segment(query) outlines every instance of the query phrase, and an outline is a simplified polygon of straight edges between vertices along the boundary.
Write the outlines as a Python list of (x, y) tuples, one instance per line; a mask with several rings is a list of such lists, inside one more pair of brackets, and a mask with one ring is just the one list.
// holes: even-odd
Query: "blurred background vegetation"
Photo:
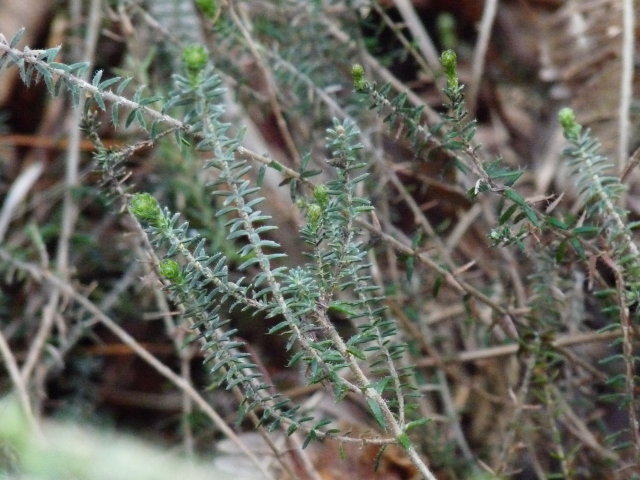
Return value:
[[(434, 126), (446, 111), (438, 53), (445, 48), (456, 50), (469, 118), (478, 119), (476, 141), (487, 158), (499, 158), (503, 167), (523, 172), (517, 191), (542, 210), (558, 208), (574, 219), (580, 215), (580, 193), (560, 154), (566, 144), (557, 120), (558, 108), (568, 105), (601, 142), (603, 151), (625, 176), (624, 206), (634, 222), (640, 215), (639, 179), (632, 153), (639, 144), (637, 81), (622, 89), (630, 68), (624, 40), (630, 2), (619, 0), (459, 0), (250, 0), (152, 0), (4, 0), (0, 5), (0, 31), (9, 39), (21, 26), (27, 29), (21, 44), (36, 49), (62, 45), (60, 63), (87, 61), (104, 76), (133, 76), (127, 95), (145, 84), (145, 94), (166, 96), (171, 89), (171, 74), (182, 69), (182, 50), (189, 44), (205, 44), (228, 89), (225, 115), (235, 130), (246, 128), (245, 146), (298, 171), (302, 164), (321, 171), (319, 180), (331, 178), (323, 139), (333, 117), (354, 119), (364, 134), (371, 176), (363, 188), (375, 206), (380, 230), (453, 274), (455, 281), (398, 248), (387, 238), (372, 235), (370, 256), (376, 281), (387, 295), (386, 306), (405, 334), (423, 391), (419, 410), (432, 420), (417, 442), (439, 478), (631, 478), (640, 461), (625, 400), (620, 400), (620, 332), (598, 293), (616, 281), (605, 255), (544, 257), (521, 245), (496, 247), (490, 236), (501, 215), (500, 198), (469, 198), (473, 183), (458, 169), (455, 156), (443, 149), (418, 150), (405, 137), (402, 124), (389, 125), (369, 106), (371, 99), (354, 92), (350, 71), (354, 63), (362, 64), (369, 78), (406, 96), (407, 105), (422, 107), (423, 120)], [(217, 467), (241, 478), (265, 478), (234, 450), (210, 411), (175, 383), (182, 379), (235, 433), (248, 451), (267, 459), (265, 469), (273, 478), (306, 477), (293, 458), (286, 474), (276, 468), (276, 456), (249, 424), (234, 425), (237, 402), (230, 392), (215, 388), (194, 338), (153, 273), (144, 243), (95, 168), (94, 145), (86, 132), (87, 123), (64, 95), (51, 99), (42, 83), (26, 88), (14, 69), (0, 71), (0, 268), (1, 393), (17, 391), (27, 398), (36, 420), (51, 418), (134, 434), (170, 451), (217, 460)], [(202, 159), (165, 137), (152, 146), (143, 142), (147, 135), (139, 126), (114, 131), (107, 113), (94, 112), (89, 121), (107, 148), (137, 147), (125, 164), (127, 189), (150, 192), (235, 263), (239, 260), (219, 218)], [(273, 323), (234, 313), (232, 320), (238, 336), (250, 344), (253, 358), (278, 389), (295, 400), (339, 421), (344, 430), (373, 432), (377, 426), (357, 401), (334, 404), (318, 386), (305, 385), (305, 373), (287, 367), (286, 338), (265, 333)], [(400, 449), (348, 448), (325, 442), (308, 447), (317, 478), (417, 478)], [(279, 171), (266, 169), (263, 180), (264, 207), (280, 228), (272, 234), (293, 263), (306, 261), (298, 230), (304, 219), (295, 202), (298, 185), (287, 184)], [(527, 242), (551, 246), (554, 238), (526, 231)], [(11, 437), (6, 437), (1, 463), (12, 464)], [(353, 327), (337, 313), (333, 320), (346, 335)], [(286, 459), (289, 446), (278, 437), (276, 448)], [(158, 363), (149, 362), (134, 346), (143, 347)], [(176, 378), (161, 374), (158, 365), (170, 368)]]

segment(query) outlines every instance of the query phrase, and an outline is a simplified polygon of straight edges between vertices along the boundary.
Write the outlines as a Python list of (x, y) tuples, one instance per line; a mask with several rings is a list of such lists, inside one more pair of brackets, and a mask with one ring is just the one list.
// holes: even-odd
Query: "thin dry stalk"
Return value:
[(625, 367), (625, 389), (627, 410), (629, 418), (629, 428), (633, 442), (634, 456), (636, 464), (640, 464), (640, 425), (637, 412), (638, 403), (636, 397), (636, 364), (632, 339), (633, 327), (629, 310), (627, 295), (623, 274), (617, 266), (613, 265), (616, 279), (616, 289), (619, 313), (619, 318), (622, 334), (622, 340), (623, 356)]
[(4, 360), (8, 372), (11, 380), (17, 393), (20, 404), (28, 422), (34, 431), (38, 431), (38, 424), (33, 413), (31, 405), (31, 401), (26, 384), (22, 377), (15, 357), (12, 352), (8, 343), (5, 338), (4, 334), (0, 330), (0, 354)]
[(256, 62), (259, 67), (265, 81), (269, 100), (269, 104), (276, 119), (277, 127), (285, 142), (286, 147), (294, 165), (299, 166), (301, 159), (300, 154), (296, 146), (284, 116), (283, 110), (280, 104), (278, 97), (276, 85), (271, 71), (267, 66), (259, 52), (255, 39), (251, 34), (246, 24), (248, 20), (245, 10), (242, 13), (242, 20), (236, 11), (234, 6), (229, 4), (229, 12), (235, 24), (245, 40)]
[(468, 93), (466, 97), (467, 108), (471, 117), (473, 117), (475, 113), (477, 102), (477, 98), (484, 71), (485, 60), (494, 21), (498, 7), (498, 0), (487, 0), (484, 5), (484, 10), (480, 25), (478, 39), (475, 46), (472, 68), (472, 73)]
[[(77, 107), (72, 111), (65, 177), (65, 191), (63, 199), (63, 211), (57, 248), (56, 267), (59, 276), (63, 279), (68, 280), (70, 275), (69, 268), (69, 260), (70, 242), (75, 226), (79, 211), (73, 190), (79, 185), (80, 146), (81, 140), (80, 124), (83, 113), (84, 96)], [(60, 307), (60, 293), (59, 289), (54, 289), (43, 312), (43, 319), (32, 343), (22, 368), (21, 374), (27, 383), (38, 362), (54, 324), (55, 317)], [(92, 0), (89, 6), (89, 12), (84, 46), (83, 59), (92, 66), (100, 29), (99, 25), (101, 20), (101, 0)], [(80, 2), (76, 2), (71, 10), (80, 14)], [(92, 68), (88, 68), (83, 79), (87, 78)], [(80, 24), (79, 16), (74, 20)]]
[(630, 128), (630, 110), (633, 94), (634, 61), (635, 47), (635, 5), (633, 0), (623, 0), (622, 17), (623, 21), (622, 62), (622, 72), (620, 78), (620, 97), (618, 109), (618, 130), (619, 134), (618, 143), (618, 171), (621, 175), (627, 163), (629, 152)]
[(418, 48), (426, 60), (434, 71), (439, 70), (439, 56), (434, 44), (417, 14), (411, 0), (393, 0), (393, 1), (417, 44)]
[[(516, 354), (521, 346), (517, 344), (510, 344), (492, 347), (472, 351), (462, 352), (456, 355), (444, 357), (442, 361), (459, 363), (476, 361)], [(593, 332), (560, 336), (552, 342), (552, 346), (558, 348), (595, 342), (608, 342), (620, 336), (620, 330), (614, 330), (602, 333), (598, 332)], [(439, 360), (432, 358), (424, 358), (417, 361), (416, 364), (421, 367), (426, 367), (437, 366)]]
[(22, 202), (41, 174), (44, 166), (42, 162), (35, 162), (24, 169), (10, 187), (2, 206), (0, 213), (0, 244), (3, 241), (9, 225), (18, 206)]
[(19, 261), (13, 258), (10, 253), (0, 248), (0, 258), (12, 264), (18, 269), (27, 273), (35, 280), (39, 282), (46, 282), (79, 305), (113, 333), (139, 357), (192, 399), (198, 406), (230, 440), (234, 442), (238, 447), (267, 478), (274, 479), (271, 473), (264, 469), (260, 460), (246, 447), (242, 441), (228, 425), (226, 421), (213, 409), (195, 389), (189, 381), (174, 372), (165, 364), (160, 361), (127, 332), (108, 316), (101, 311), (96, 305), (66, 282), (55, 275), (32, 264)]

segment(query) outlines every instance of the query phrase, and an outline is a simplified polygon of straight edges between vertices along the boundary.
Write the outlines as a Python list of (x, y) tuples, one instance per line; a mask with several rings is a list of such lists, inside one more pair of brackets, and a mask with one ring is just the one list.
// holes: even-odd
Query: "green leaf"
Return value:
[(257, 186), (262, 187), (266, 171), (266, 165), (261, 165), (258, 171), (256, 182)]
[(128, 77), (123, 80), (122, 81), (116, 90), (116, 94), (120, 96), (121, 96), (128, 85), (132, 80), (134, 78), (130, 77)]
[(561, 220), (554, 217), (548, 216), (545, 220), (547, 224), (548, 224), (553, 227), (563, 230), (567, 230), (569, 227), (565, 222)]
[(366, 360), (366, 356), (364, 352), (352, 346), (347, 348), (347, 352), (354, 356), (355, 357), (361, 360)]
[(586, 253), (580, 241), (576, 238), (570, 238), (569, 242), (581, 259), (586, 259)]
[(632, 221), (627, 224), (627, 228), (630, 230), (633, 230), (639, 227), (640, 227), (640, 221)]
[(568, 243), (566, 240), (562, 240), (564, 241), (561, 241), (556, 249), (554, 257), (555, 260), (558, 264), (562, 264), (565, 260), (566, 254), (568, 247)]
[(584, 225), (586, 226), (577, 227), (573, 229), (573, 233), (577, 235), (585, 235), (598, 234), (600, 231), (600, 227), (589, 225)]
[(69, 73), (74, 73), (74, 75), (82, 77), (86, 72), (89, 66), (90, 65), (86, 62), (78, 62), (68, 66), (69, 70)]
[(322, 170), (305, 170), (307, 171), (303, 171), (300, 175), (301, 178), (307, 178), (312, 177), (318, 175), (322, 173)]
[(383, 414), (378, 404), (371, 398), (367, 398), (367, 403), (372, 414), (377, 422), (381, 428), (386, 429), (387, 427), (385, 419)]
[(372, 383), (373, 388), (380, 394), (383, 394), (385, 390), (391, 379), (388, 377), (386, 377), (381, 379), (373, 384)]
[(57, 62), (49, 62), (49, 66), (53, 69), (58, 70), (65, 72), (69, 72), (70, 71), (70, 67), (66, 64)]
[(444, 282), (444, 277), (442, 274), (438, 274), (434, 280), (434, 284), (432, 290), (432, 294), (435, 299), (438, 295), (440, 290)]
[(157, 139), (161, 131), (161, 122), (158, 120), (156, 120), (152, 123), (150, 131), (150, 136), (151, 140), (155, 142)]
[(99, 84), (102, 76), (103, 74), (103, 70), (97, 70), (94, 75), (91, 83), (94, 87), (98, 87)]
[(135, 119), (142, 129), (146, 129), (146, 121), (144, 115), (143, 115), (141, 110), (136, 110), (134, 111), (135, 117)]
[(406, 273), (405, 273), (407, 281), (411, 281), (411, 280), (413, 276), (415, 265), (415, 256), (411, 255), (405, 257), (405, 262), (404, 260), (405, 265)]
[(94, 100), (99, 107), (102, 111), (106, 111), (106, 106), (104, 101), (100, 93), (96, 92), (93, 96)]
[(103, 91), (109, 87), (117, 83), (121, 80), (121, 79), (122, 78), (117, 76), (106, 80), (102, 82), (98, 85), (98, 90)]
[(250, 258), (242, 263), (238, 267), (239, 270), (243, 270), (249, 267), (250, 266), (260, 262), (260, 258), (253, 256), (255, 257)]
[(504, 196), (508, 198), (518, 205), (526, 216), (536, 227), (540, 227), (541, 223), (536, 213), (530, 206), (523, 197), (514, 190), (509, 188), (504, 191)]
[(412, 239), (411, 246), (414, 250), (421, 246), (424, 238), (424, 235), (422, 229), (418, 229)]
[(309, 444), (312, 440), (316, 440), (317, 438), (317, 436), (314, 430), (310, 430), (304, 441), (302, 445), (302, 448), (305, 449)]
[(128, 128), (129, 128), (136, 118), (136, 110), (132, 110), (127, 116), (126, 120), (125, 121), (125, 127)]
[(292, 356), (287, 365), (290, 366), (288, 367), (294, 366), (304, 357), (305, 353), (305, 352), (301, 350)]
[(449, 150), (454, 151), (462, 150), (465, 146), (463, 142), (459, 141), (452, 141), (454, 140), (446, 142), (443, 146), (445, 146), (443, 147)]
[(431, 420), (427, 418), (420, 418), (422, 419), (415, 420), (408, 423), (405, 428), (405, 432), (407, 432), (414, 428), (420, 427), (430, 423)]
[[(268, 333), (271, 334), (277, 333), (283, 330), (289, 326), (289, 322), (285, 320), (285, 321), (280, 322), (268, 330)], [(290, 362), (294, 362), (293, 357)], [(301, 351), (297, 353), (303, 353), (305, 352)], [(295, 359), (295, 354), (294, 357)]]
[(40, 65), (36, 65), (36, 68), (41, 75), (44, 81), (48, 91), (50, 95), (55, 96), (55, 91), (52, 74), (46, 69)]
[(505, 210), (505, 211), (499, 218), (499, 225), (504, 225), (509, 219), (511, 217), (518, 207), (518, 205), (514, 204)]
[(13, 49), (14, 48), (15, 48), (22, 38), (25, 33), (26, 29), (22, 26), (11, 39), (9, 43), (9, 47)]
[(405, 449), (409, 449), (411, 446), (411, 441), (407, 434), (405, 433), (401, 433), (397, 438), (398, 443)]
[(345, 302), (335, 301), (329, 305), (327, 311), (330, 313), (339, 313), (347, 316), (348, 317), (352, 317), (358, 313), (354, 310), (353, 310), (351, 305)]

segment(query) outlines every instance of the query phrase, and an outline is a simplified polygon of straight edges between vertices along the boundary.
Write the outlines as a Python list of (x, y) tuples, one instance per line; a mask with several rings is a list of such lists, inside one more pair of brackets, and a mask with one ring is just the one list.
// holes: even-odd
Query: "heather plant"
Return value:
[[(20, 48), (22, 32), (0, 39), (0, 68), (16, 71), (25, 87), (44, 88), (51, 99), (64, 96), (82, 117), (81, 129), (92, 142), (93, 193), (119, 227), (110, 233), (129, 246), (113, 252), (121, 277), (109, 291), (106, 280), (89, 291), (69, 271), (69, 242), (80, 241), (63, 232), (84, 219), (71, 193), (79, 184), (67, 181), (60, 236), (67, 238), (53, 272), (48, 263), (46, 229), (31, 224), (29, 236), (13, 234), (0, 249), (6, 284), (28, 291), (40, 283), (53, 291), (39, 327), (22, 367), (14, 351), (29, 334), (14, 327), (0, 335), (0, 352), (25, 420), (20, 427), (36, 433), (12, 447), (16, 431), (0, 437), (18, 457), (38, 448), (43, 402), (34, 395), (56, 368), (45, 352), (47, 342), (60, 358), (68, 356), (101, 325), (181, 393), (181, 434), (189, 454), (196, 449), (196, 411), (233, 442), (263, 478), (323, 478), (323, 465), (312, 449), (327, 444), (349, 458), (355, 445), (377, 451), (369, 466), (372, 475), (396, 451), (415, 478), (517, 478), (533, 471), (540, 478), (587, 478), (590, 472), (621, 478), (638, 467), (640, 444), (637, 415), (635, 335), (640, 276), (634, 221), (625, 200), (633, 194), (624, 182), (634, 164), (621, 176), (604, 154), (591, 129), (580, 124), (570, 107), (557, 111), (557, 124), (567, 143), (561, 156), (570, 182), (565, 191), (534, 195), (526, 164), (515, 165), (481, 143), (481, 123), (470, 110), (477, 92), (468, 93), (453, 49), (436, 56), (422, 43), (410, 45), (400, 27), (391, 30), (436, 88), (438, 106), (423, 102), (362, 47), (377, 40), (362, 32), (371, 10), (392, 24), (379, 2), (221, 2), (201, 0), (185, 5), (163, 0), (146, 9), (136, 2), (116, 2), (147, 34), (158, 37), (155, 68), (130, 74), (97, 68), (90, 62), (67, 61), (61, 48)], [(134, 317), (156, 305), (180, 367), (159, 360), (117, 318)], [(281, 367), (306, 389), (302, 399), (266, 366), (279, 347), (287, 362)], [(250, 428), (260, 433), (278, 465), (258, 457), (242, 436)], [(136, 173), (139, 157), (156, 162), (150, 175)], [(266, 340), (266, 350), (243, 337), (257, 332)], [(364, 420), (350, 420), (346, 405), (357, 405)], [(15, 462), (0, 458), (0, 469), (16, 469)], [(195, 364), (204, 366), (203, 380), (192, 375)], [(615, 409), (618, 421), (596, 412)], [(136, 278), (145, 278), (146, 290), (134, 288)], [(594, 343), (606, 346), (594, 353), (584, 346)], [(279, 140), (269, 145), (260, 128)], [(114, 131), (125, 141), (109, 142)], [(233, 410), (233, 421), (218, 412)], [(79, 397), (91, 390), (81, 383)], [(41, 375), (32, 374), (40, 361)]]

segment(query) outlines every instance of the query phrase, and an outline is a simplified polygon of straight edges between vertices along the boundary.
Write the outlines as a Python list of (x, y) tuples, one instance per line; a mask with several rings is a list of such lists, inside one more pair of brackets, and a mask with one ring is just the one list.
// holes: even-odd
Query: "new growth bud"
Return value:
[(187, 73), (192, 80), (197, 79), (200, 73), (203, 71), (207, 64), (209, 55), (207, 50), (204, 46), (195, 44), (184, 47), (182, 58)]
[(130, 202), (129, 208), (131, 213), (140, 221), (157, 227), (162, 224), (163, 218), (160, 207), (156, 199), (150, 194), (145, 192), (134, 195)]
[(447, 87), (452, 90), (457, 89), (459, 85), (457, 71), (457, 56), (455, 52), (451, 50), (446, 50), (441, 53), (440, 61), (444, 71), (447, 77)]
[(351, 72), (355, 90), (359, 92), (366, 90), (366, 81), (364, 75), (364, 68), (359, 64), (353, 64)]
[(306, 217), (307, 215), (307, 220), (310, 226), (317, 229), (319, 221), (322, 216), (322, 207), (316, 203), (313, 203), (308, 206)]
[(182, 275), (179, 264), (175, 260), (169, 259), (165, 259), (160, 262), (159, 269), (160, 274), (164, 277), (172, 282), (177, 284), (182, 282)]
[(576, 121), (575, 112), (570, 108), (566, 107), (561, 109), (558, 113), (558, 118), (561, 125), (563, 129), (565, 138), (569, 139), (576, 138), (579, 134), (582, 128), (580, 124)]
[(323, 208), (327, 206), (329, 199), (329, 191), (325, 184), (320, 184), (315, 187), (313, 192), (314, 198), (319, 205)]

